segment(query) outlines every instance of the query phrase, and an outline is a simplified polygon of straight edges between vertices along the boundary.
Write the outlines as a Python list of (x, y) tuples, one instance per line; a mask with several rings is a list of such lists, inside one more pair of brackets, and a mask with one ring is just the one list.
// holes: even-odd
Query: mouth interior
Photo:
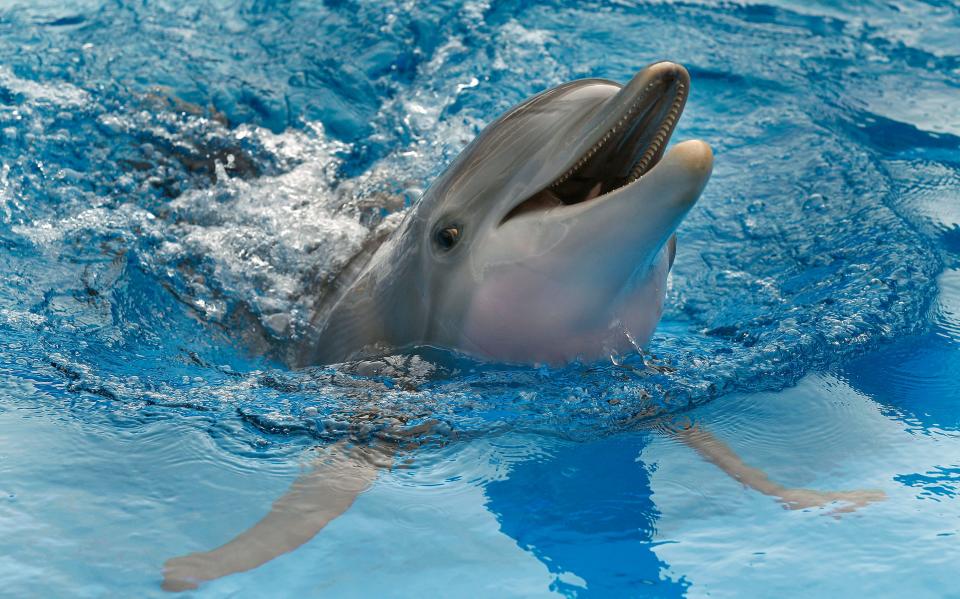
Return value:
[(635, 182), (652, 169), (662, 157), (685, 104), (688, 89), (684, 81), (674, 79), (649, 86), (622, 114), (607, 131), (562, 174), (545, 188), (518, 204), (504, 218), (502, 223), (523, 213), (590, 201)]

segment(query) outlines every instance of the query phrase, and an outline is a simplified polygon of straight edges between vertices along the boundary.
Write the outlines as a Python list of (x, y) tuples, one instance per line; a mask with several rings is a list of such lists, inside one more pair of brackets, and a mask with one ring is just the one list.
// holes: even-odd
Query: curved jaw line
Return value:
[(674, 63), (662, 62), (650, 66), (639, 73), (603, 106), (582, 130), (584, 134), (576, 144), (577, 149), (572, 160), (546, 188), (520, 202), (502, 218), (501, 224), (523, 213), (556, 207), (583, 203), (638, 183), (661, 159), (682, 112), (689, 92), (689, 75), (683, 67)]

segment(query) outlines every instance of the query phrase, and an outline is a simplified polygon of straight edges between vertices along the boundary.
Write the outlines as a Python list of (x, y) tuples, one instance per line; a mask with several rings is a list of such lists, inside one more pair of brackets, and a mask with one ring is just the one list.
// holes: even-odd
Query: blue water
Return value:
[[(960, 8), (941, 2), (865, 2), (847, 10), (826, 2), (563, 3), (485, 2), (415, 4), (399, 2), (5, 0), (0, 12), (0, 596), (160, 596), (162, 563), (172, 557), (221, 545), (262, 517), (319, 448), (344, 438), (361, 444), (396, 423), (440, 422), (345, 513), (302, 548), (255, 570), (205, 584), (197, 596), (904, 596), (957, 596), (956, 564), (960, 562), (960, 50)], [(674, 139), (703, 138), (717, 152), (713, 179), (683, 226), (664, 320), (645, 353), (556, 369), (487, 365), (432, 347), (380, 361), (294, 371), (269, 356), (302, 333), (316, 281), (335, 273), (377, 227), (388, 226), (483, 125), (532, 93), (570, 79), (595, 75), (625, 81), (640, 67), (659, 58), (682, 62), (692, 74), (692, 94)], [(732, 479), (668, 433), (676, 420), (695, 421), (780, 484), (824, 490), (881, 489), (886, 499), (837, 518), (820, 509), (791, 511)]]

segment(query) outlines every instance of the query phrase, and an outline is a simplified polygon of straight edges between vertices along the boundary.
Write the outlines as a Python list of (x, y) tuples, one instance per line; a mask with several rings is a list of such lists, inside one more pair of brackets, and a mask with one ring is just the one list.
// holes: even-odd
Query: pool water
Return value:
[[(409, 427), (436, 422), (350, 509), (307, 544), (257, 569), (206, 583), (196, 596), (375, 596), (956, 596), (960, 545), (960, 37), (960, 8), (932, 1), (865, 2), (847, 10), (826, 2), (409, 2), (6, 0), (0, 11), (0, 596), (160, 596), (164, 560), (218, 546), (256, 523), (321, 449), (342, 440), (364, 444), (399, 418)], [(600, 363), (543, 368), (487, 364), (435, 347), (370, 362), (293, 370), (272, 356), (303, 333), (316, 283), (337, 272), (377, 228), (389, 226), (484, 125), (519, 101), (551, 85), (590, 75), (625, 81), (642, 66), (663, 58), (685, 64), (693, 90), (674, 139), (705, 138), (716, 150), (715, 175), (681, 229), (664, 319), (646, 350)], [(678, 422), (697, 424), (782, 485), (823, 490), (880, 489), (885, 499), (839, 515), (831, 507), (791, 510), (734, 480), (671, 434)]]

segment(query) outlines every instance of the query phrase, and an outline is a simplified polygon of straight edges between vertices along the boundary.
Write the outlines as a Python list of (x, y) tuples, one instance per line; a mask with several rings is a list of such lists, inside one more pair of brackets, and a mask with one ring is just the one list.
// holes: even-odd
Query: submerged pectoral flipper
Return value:
[(296, 549), (311, 539), (330, 522), (345, 512), (353, 503), (376, 479), (381, 469), (391, 467), (394, 452), (390, 445), (382, 443), (366, 446), (340, 442), (328, 448), (305, 473), (298, 478), (284, 495), (274, 502), (269, 513), (253, 526), (218, 548), (171, 559), (165, 563), (162, 589), (169, 591), (182, 591), (196, 588), (200, 583), (255, 568), (283, 554)]
[(748, 465), (726, 444), (701, 426), (688, 426), (672, 427), (670, 431), (674, 436), (731, 477), (748, 487), (763, 494), (777, 499), (786, 509), (797, 510), (839, 504), (829, 513), (836, 515), (853, 511), (866, 505), (884, 500), (886, 496), (880, 489), (866, 489), (846, 491), (821, 491), (812, 489), (787, 487), (774, 481), (762, 470)]

